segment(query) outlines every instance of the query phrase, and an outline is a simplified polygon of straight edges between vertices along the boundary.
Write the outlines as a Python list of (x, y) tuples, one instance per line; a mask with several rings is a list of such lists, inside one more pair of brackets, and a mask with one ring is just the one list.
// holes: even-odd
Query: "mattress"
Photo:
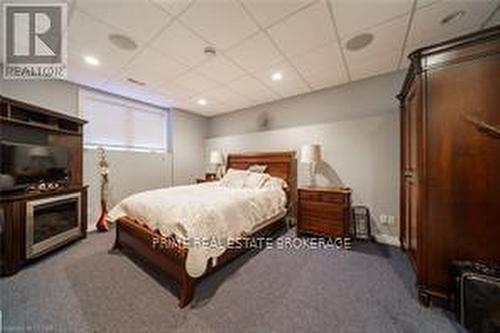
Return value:
[(124, 216), (132, 217), (144, 222), (151, 230), (157, 230), (164, 236), (174, 235), (189, 249), (186, 261), (186, 270), (191, 277), (198, 277), (203, 275), (210, 259), (216, 262), (218, 257), (225, 252), (231, 240), (235, 240), (244, 235), (249, 235), (260, 229), (281, 218), (286, 214), (286, 193), (282, 188), (275, 186), (265, 187), (256, 189), (242, 188), (234, 188), (223, 186), (218, 182), (212, 182), (194, 185), (171, 187), (138, 193), (124, 199), (109, 212), (112, 221)]

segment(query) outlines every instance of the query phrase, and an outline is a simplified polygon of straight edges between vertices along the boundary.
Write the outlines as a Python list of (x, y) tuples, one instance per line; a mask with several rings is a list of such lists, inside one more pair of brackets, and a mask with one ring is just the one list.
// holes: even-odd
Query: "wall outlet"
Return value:
[(380, 224), (385, 225), (389, 224), (388, 223), (388, 216), (384, 214), (381, 214), (380, 217)]
[(392, 225), (396, 224), (395, 223), (395, 217), (391, 215), (388, 215), (387, 218), (387, 224)]

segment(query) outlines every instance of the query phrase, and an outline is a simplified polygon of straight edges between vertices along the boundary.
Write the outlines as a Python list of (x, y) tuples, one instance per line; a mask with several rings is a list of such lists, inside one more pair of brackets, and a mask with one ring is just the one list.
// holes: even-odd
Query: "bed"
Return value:
[[(198, 266), (192, 264), (200, 262), (192, 258), (206, 258), (207, 254), (201, 255), (197, 249), (182, 241), (179, 237), (182, 232), (174, 232), (157, 227), (161, 225), (158, 221), (154, 222), (152, 216), (148, 215), (148, 206), (158, 206), (158, 202), (154, 202), (153, 198), (163, 192), (142, 194), (142, 203), (137, 206), (142, 208), (142, 214), (126, 215), (122, 212), (120, 217), (116, 219), (116, 236), (114, 248), (139, 259), (154, 267), (174, 280), (178, 289), (179, 307), (183, 308), (191, 302), (194, 296), (196, 284), (204, 277), (210, 274), (250, 249), (244, 245), (231, 247), (207, 260), (206, 267), (201, 271)], [(241, 223), (250, 232), (243, 235), (250, 238), (271, 236), (286, 225), (285, 217), (294, 215), (294, 206), (296, 191), (296, 161), (294, 152), (274, 152), (264, 153), (229, 154), (227, 160), (227, 169), (246, 170), (253, 165), (266, 165), (266, 174), (281, 179), (285, 186), (284, 195), (286, 203), (284, 212), (272, 211), (272, 216), (258, 216), (266, 219), (252, 226)], [(201, 196), (205, 193), (213, 193), (214, 201), (219, 196), (232, 196), (234, 192), (226, 194), (213, 183), (206, 183), (197, 185), (191, 185), (192, 189), (185, 187), (171, 188), (169, 194), (176, 193), (177, 200), (191, 190)], [(247, 208), (254, 209), (247, 214), (254, 215), (259, 212), (252, 206), (262, 205), (266, 200), (265, 193), (254, 196), (251, 192), (239, 191), (237, 195), (246, 196), (251, 200)], [(214, 208), (211, 215), (196, 217), (208, 220), (206, 224), (213, 223), (213, 215), (224, 214), (221, 207), (221, 213)], [(176, 205), (167, 207), (162, 210), (167, 214), (169, 210), (179, 215)], [(239, 209), (235, 206), (231, 208), (237, 217), (238, 212), (233, 209)], [(231, 234), (228, 227), (227, 235)], [(169, 215), (163, 215), (167, 220)]]

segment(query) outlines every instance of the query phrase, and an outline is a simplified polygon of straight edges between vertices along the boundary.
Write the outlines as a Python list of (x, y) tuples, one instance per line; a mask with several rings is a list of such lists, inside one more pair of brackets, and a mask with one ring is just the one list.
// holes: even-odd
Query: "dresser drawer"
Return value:
[(310, 232), (323, 235), (332, 237), (345, 235), (344, 228), (342, 224), (330, 223), (325, 223), (324, 221), (320, 221), (316, 219), (305, 218), (301, 218), (299, 225), (300, 232)]
[(344, 220), (346, 216), (346, 209), (343, 207), (321, 202), (314, 202), (299, 202), (299, 211), (301, 216), (305, 216), (315, 218), (321, 218), (331, 220)]
[(316, 192), (304, 191), (299, 191), (299, 199), (306, 201), (320, 202), (335, 203), (340, 204), (347, 203), (348, 196), (342, 193), (325, 192), (321, 192), (317, 191)]

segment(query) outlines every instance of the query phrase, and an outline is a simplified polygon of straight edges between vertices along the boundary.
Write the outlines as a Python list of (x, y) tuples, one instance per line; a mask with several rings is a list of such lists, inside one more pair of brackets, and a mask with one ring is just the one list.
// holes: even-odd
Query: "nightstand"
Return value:
[(297, 234), (311, 234), (328, 237), (335, 237), (350, 236), (351, 204), (351, 189), (328, 187), (302, 187), (298, 189), (298, 217)]

